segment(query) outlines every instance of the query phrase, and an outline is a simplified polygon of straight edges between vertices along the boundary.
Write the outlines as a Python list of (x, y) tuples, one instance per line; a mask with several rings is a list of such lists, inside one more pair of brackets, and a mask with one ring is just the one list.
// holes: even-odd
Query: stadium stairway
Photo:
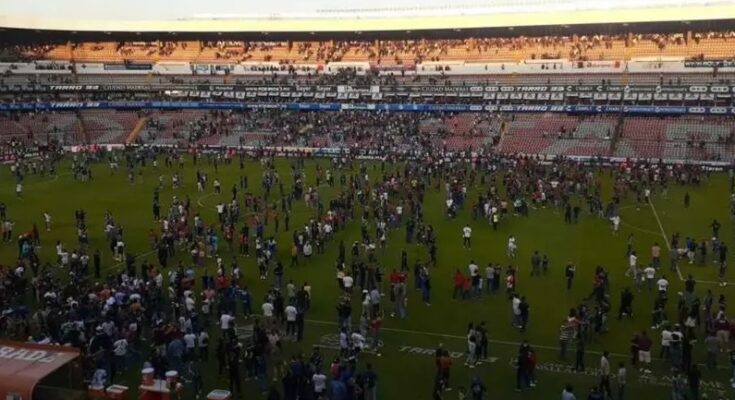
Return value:
[(75, 113), (79, 121), (79, 125), (81, 130), (82, 136), (84, 140), (84, 144), (88, 144), (91, 143), (87, 125), (86, 121), (81, 112), (77, 110)]
[(139, 118), (135, 125), (128, 135), (125, 142), (126, 144), (130, 144), (135, 143), (140, 133), (146, 125), (148, 118), (144, 116)]
[(618, 144), (619, 140), (622, 136), (624, 120), (624, 114), (620, 113), (616, 121), (615, 127), (613, 131), (613, 134), (611, 138), (610, 151), (609, 155), (614, 155)]

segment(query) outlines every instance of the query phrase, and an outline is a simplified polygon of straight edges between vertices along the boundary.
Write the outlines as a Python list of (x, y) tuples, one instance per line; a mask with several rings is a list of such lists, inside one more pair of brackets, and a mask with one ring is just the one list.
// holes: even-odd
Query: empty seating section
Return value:
[(124, 143), (137, 122), (139, 118), (138, 113), (131, 111), (88, 110), (83, 110), (81, 113), (85, 129), (91, 143), (105, 144), (116, 143)]
[(735, 121), (730, 118), (724, 117), (705, 118), (699, 117), (680, 117), (654, 118), (632, 117), (626, 119), (623, 125), (622, 136), (616, 147), (615, 156), (621, 157), (662, 159), (669, 160), (704, 160), (731, 161), (735, 160), (733, 142), (735, 135)]
[(503, 136), (500, 142), (500, 151), (506, 153), (589, 156), (605, 156), (610, 154), (610, 137), (614, 131), (616, 121), (614, 117), (607, 116), (581, 117), (546, 113), (548, 114), (515, 114), (506, 119)]
[(45, 143), (51, 140), (56, 140), (63, 144), (82, 143), (84, 139), (82, 133), (78, 118), (74, 113), (17, 113), (15, 114), (0, 114), (0, 140), (12, 138), (36, 141), (40, 143)]
[(707, 34), (696, 34), (686, 41), (684, 34), (657, 35), (581, 36), (490, 38), (473, 38), (449, 40), (306, 41), (276, 41), (272, 42), (222, 41), (217, 42), (177, 41), (90, 42), (22, 48), (17, 50), (28, 57), (85, 62), (119, 62), (124, 60), (151, 61), (167, 60), (176, 61), (196, 61), (207, 62), (274, 61), (286, 63), (322, 63), (332, 61), (369, 61), (380, 65), (409, 64), (424, 61), (489, 61), (508, 62), (532, 59), (612, 60), (625, 60), (635, 57), (699, 57), (703, 54), (712, 59), (733, 57), (733, 39), (729, 33), (711, 33)]

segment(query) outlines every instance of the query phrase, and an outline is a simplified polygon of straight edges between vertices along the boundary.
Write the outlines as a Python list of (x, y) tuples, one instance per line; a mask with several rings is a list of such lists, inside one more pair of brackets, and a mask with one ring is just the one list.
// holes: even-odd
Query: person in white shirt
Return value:
[(273, 317), (274, 307), (270, 302), (267, 301), (263, 303), (261, 307), (263, 312), (263, 315), (268, 323), (271, 321)]
[(302, 251), (305, 257), (310, 258), (313, 252), (313, 250), (312, 245), (308, 242), (306, 242), (303, 246), (303, 247)]
[(629, 264), (628, 269), (625, 273), (625, 276), (631, 276), (635, 277), (635, 270), (637, 266), (637, 258), (638, 258), (635, 251), (634, 251), (630, 253), (629, 258)]
[(348, 350), (349, 344), (349, 338), (345, 329), (346, 328), (343, 328), (340, 333), (339, 337), (339, 341), (340, 353), (342, 354), (346, 354)]
[(659, 292), (666, 293), (669, 285), (669, 284), (668, 280), (667, 280), (665, 275), (664, 275), (657, 281), (657, 285)]
[(511, 235), (508, 240), (507, 247), (507, 255), (511, 258), (515, 258), (517, 249), (517, 246), (515, 237)]
[(472, 228), (467, 225), (463, 228), (463, 247), (467, 249), (471, 249), (471, 242)]
[(472, 259), (468, 267), (471, 277), (473, 277), (478, 276), (479, 272), (479, 268)]
[(22, 193), (23, 187), (21, 183), (17, 183), (16, 186), (16, 196), (18, 197), (22, 197)]
[(128, 342), (124, 337), (121, 337), (113, 343), (113, 351), (115, 358), (115, 362), (118, 370), (123, 371), (127, 370), (127, 364)]
[(285, 308), (286, 322), (286, 334), (295, 337), (296, 335), (296, 320), (298, 312), (296, 308), (292, 303)]
[(653, 289), (654, 282), (656, 271), (657, 270), (650, 265), (649, 266), (645, 268), (643, 272), (647, 281), (648, 281), (648, 285), (649, 291), (650, 291), (654, 290)]
[(344, 287), (346, 292), (351, 293), (352, 291), (354, 280), (351, 276), (347, 275), (345, 275), (342, 279), (343, 285)]
[(600, 359), (600, 367), (599, 371), (600, 381), (600, 391), (609, 395), (611, 395), (610, 381), (611, 369), (608, 357), (609, 357), (609, 352), (605, 351)]
[(195, 307), (195, 300), (191, 297), (193, 296), (187, 296), (185, 300), (185, 306), (188, 312), (190, 313), (194, 311)]
[(234, 329), (234, 323), (235, 319), (233, 315), (225, 313), (220, 318), (220, 327), (223, 332), (229, 331)]
[(192, 360), (195, 358), (196, 354), (195, 355), (197, 340), (197, 336), (190, 330), (184, 335), (183, 340), (186, 347), (186, 355), (187, 359)]
[(327, 379), (325, 375), (318, 371), (312, 377), (314, 388), (315, 397), (318, 399), (322, 397), (326, 389), (326, 381)]
[(672, 332), (670, 331), (668, 326), (665, 326), (661, 332), (661, 344), (660, 357), (664, 360), (669, 360), (669, 355), (670, 347), (673, 337)]
[(514, 294), (513, 296), (512, 303), (512, 309), (513, 317), (512, 324), (515, 328), (516, 327), (520, 326), (521, 313), (520, 308), (521, 301), (519, 297), (518, 296)]
[(365, 338), (357, 330), (352, 333), (351, 337), (352, 345), (353, 343), (353, 348), (357, 351), (361, 351), (364, 349), (365, 343)]
[(615, 236), (618, 233), (621, 220), (620, 216), (617, 215), (611, 218), (613, 233)]
[(51, 216), (48, 212), (44, 212), (43, 216), (44, 216), (45, 227), (47, 232), (50, 231), (51, 231)]

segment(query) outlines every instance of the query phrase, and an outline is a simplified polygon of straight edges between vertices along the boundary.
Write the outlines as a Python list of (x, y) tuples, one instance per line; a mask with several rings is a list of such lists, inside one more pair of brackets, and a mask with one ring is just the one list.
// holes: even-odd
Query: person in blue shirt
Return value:
[(486, 387), (480, 380), (479, 376), (475, 376), (472, 381), (469, 389), (469, 393), (472, 400), (482, 400), (486, 391)]
[(243, 313), (246, 318), (250, 317), (252, 313), (251, 295), (248, 290), (247, 286), (243, 286), (243, 288), (239, 290), (239, 297), (243, 307)]
[(347, 400), (347, 390), (346, 386), (342, 380), (339, 379), (335, 379), (331, 381), (330, 389), (331, 393), (330, 400)]
[(373, 371), (371, 363), (366, 363), (366, 369), (363, 373), (363, 382), (364, 386), (365, 400), (377, 400), (377, 382), (378, 378), (377, 374)]
[(594, 386), (589, 394), (587, 398), (587, 400), (604, 400), (604, 396), (597, 386)]

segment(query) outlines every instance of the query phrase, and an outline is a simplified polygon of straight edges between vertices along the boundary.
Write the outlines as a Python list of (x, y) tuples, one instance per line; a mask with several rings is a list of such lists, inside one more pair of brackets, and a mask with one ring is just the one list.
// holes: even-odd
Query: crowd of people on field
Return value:
[[(141, 364), (152, 367), (156, 377), (163, 378), (168, 370), (178, 370), (197, 394), (215, 383), (205, 381), (200, 361), (215, 357), (219, 374), (236, 396), (243, 396), (243, 382), (252, 379), (269, 399), (375, 399), (379, 372), (365, 360), (382, 355), (381, 329), (384, 318), (409, 319), (408, 290), (418, 290), (426, 308), (451, 296), (432, 290), (439, 248), (434, 227), (425, 220), (424, 198), (429, 191), (439, 191), (446, 200), (445, 218), (457, 218), (461, 209), (470, 207), (474, 225), (512, 224), (511, 218), (532, 218), (538, 208), (552, 207), (564, 214), (564, 223), (575, 224), (581, 218), (610, 219), (612, 235), (623, 200), (645, 207), (653, 196), (668, 197), (668, 186), (696, 187), (709, 179), (709, 171), (699, 166), (669, 166), (659, 163), (628, 163), (612, 166), (561, 159), (553, 162), (488, 153), (473, 159), (455, 158), (425, 151), (420, 157), (405, 160), (399, 152), (386, 151), (387, 161), (404, 160), (402, 167), (387, 162), (367, 164), (346, 152), (318, 165), (314, 179), (307, 175), (305, 156), (288, 159), (292, 183), (287, 186), (275, 167), (273, 156), (261, 151), (254, 155), (260, 162), (260, 182), (251, 182), (243, 173), (248, 156), (244, 153), (195, 154), (188, 160), (174, 149), (140, 148), (118, 153), (84, 153), (74, 156), (71, 165), (93, 183), (91, 170), (109, 164), (110, 175), (124, 169), (132, 186), (141, 174), (159, 175), (151, 198), (153, 227), (146, 236), (155, 261), (128, 247), (132, 237), (146, 233), (128, 231), (125, 221), (108, 210), (100, 221), (81, 208), (74, 211), (76, 239), (56, 242), (55, 258), (41, 259), (38, 249), (43, 240), (38, 226), (21, 227), (3, 223), (3, 238), (19, 247), (16, 263), (2, 269), (0, 330), (5, 337), (45, 344), (71, 345), (83, 349), (84, 370), (91, 381), (121, 382), (122, 376)], [(701, 374), (692, 355), (695, 346), (705, 345), (708, 369), (723, 361), (732, 330), (724, 295), (696, 290), (697, 282), (690, 277), (674, 305), (669, 299), (667, 275), (676, 274), (684, 261), (717, 265), (724, 284), (727, 270), (727, 245), (720, 239), (708, 240), (704, 248), (718, 247), (700, 257), (699, 241), (676, 233), (671, 237), (670, 271), (663, 272), (665, 252), (657, 244), (651, 248), (650, 269), (638, 257), (640, 250), (631, 234), (625, 252), (631, 284), (612, 283), (606, 266), (596, 267), (591, 294), (565, 316), (560, 332), (561, 359), (570, 347), (576, 348), (577, 369), (584, 369), (585, 343), (608, 330), (612, 287), (622, 288), (618, 319), (632, 318), (635, 291), (657, 289), (651, 331), (640, 331), (631, 342), (631, 362), (645, 374), (652, 360), (653, 332), (661, 328), (661, 359), (674, 368), (673, 389), (677, 400), (697, 391)], [(525, 279), (545, 279), (547, 271), (563, 264), (566, 260), (551, 260), (537, 249), (532, 254), (528, 273), (516, 250), (522, 245), (512, 235), (507, 242), (507, 269), (492, 261), (482, 274), (479, 265), (471, 261), (466, 274), (458, 270), (454, 275), (455, 295), (467, 301), (495, 295), (503, 282), (511, 310), (511, 324), (523, 332), (534, 327), (532, 305), (523, 293)], [(313, 259), (325, 253), (326, 246), (336, 246), (335, 283), (339, 295), (335, 300), (336, 356), (327, 371), (321, 348), (293, 350), (303, 340), (313, 297), (324, 292), (325, 282), (293, 282), (290, 269), (315, 268)], [(489, 326), (481, 321), (468, 327), (466, 367), (474, 368), (488, 357)], [(517, 391), (535, 388), (538, 351), (524, 341), (516, 358)], [(613, 376), (607, 351), (600, 359), (600, 379), (592, 393), (607, 394), (625, 391), (625, 364)], [(426, 256), (411, 260), (402, 250), (400, 267), (388, 272), (378, 259), (389, 245), (418, 243)], [(219, 195), (215, 219), (205, 218), (182, 189), (191, 178), (199, 192)], [(432, 391), (434, 398), (442, 398), (450, 386), (451, 359), (441, 347), (436, 353), (436, 374)], [(239, 169), (241, 178), (230, 186), (202, 171), (201, 167)], [(40, 173), (31, 158), (20, 158), (12, 168), (17, 180)], [(102, 223), (107, 248), (90, 248), (87, 226)], [(349, 245), (337, 236), (349, 223), (360, 225), (359, 239)], [(613, 194), (606, 199), (596, 178), (600, 172), (613, 176)], [(270, 288), (262, 298), (256, 298), (250, 288), (256, 275)], [(309, 215), (304, 221), (291, 221), (293, 206), (302, 202)], [(472, 229), (469, 222), (461, 232), (463, 248), (472, 248)], [(0, 219), (11, 222), (15, 209), (0, 203)], [(573, 287), (576, 266), (565, 266), (566, 288)], [(479, 376), (471, 382), (470, 392), (487, 392)], [(46, 232), (54, 231), (51, 214), (42, 212)], [(321, 187), (331, 187), (339, 193), (332, 198), (322, 197)], [(719, 238), (720, 222), (711, 221), (712, 237)], [(191, 176), (182, 175), (190, 159), (196, 172)], [(290, 240), (279, 244), (278, 232), (288, 232)], [(245, 272), (252, 259), (259, 275)], [(277, 256), (284, 245), (291, 262)], [(163, 189), (175, 191), (170, 199), (162, 197)], [(468, 193), (481, 187), (476, 202)], [(682, 206), (692, 206), (687, 192)], [(22, 300), (31, 295), (33, 308)], [(405, 226), (405, 239), (397, 236)]]

